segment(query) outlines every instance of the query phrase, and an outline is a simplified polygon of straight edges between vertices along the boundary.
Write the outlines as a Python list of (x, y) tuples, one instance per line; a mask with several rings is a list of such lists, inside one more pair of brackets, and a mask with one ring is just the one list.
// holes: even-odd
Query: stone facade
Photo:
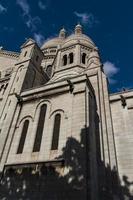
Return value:
[[(89, 199), (93, 200), (106, 199), (128, 199), (132, 198), (133, 164), (132, 152), (133, 148), (132, 142), (133, 138), (132, 133), (132, 121), (133, 115), (132, 111), (133, 105), (132, 101), (133, 95), (132, 91), (115, 94), (110, 95), (108, 91), (107, 80), (103, 70), (98, 51), (98, 49), (90, 38), (82, 33), (82, 29), (81, 25), (76, 25), (74, 34), (67, 36), (64, 28), (60, 31), (59, 36), (44, 43), (40, 49), (33, 39), (28, 39), (21, 47), (20, 53), (16, 53), (3, 50), (0, 50), (0, 155), (0, 170), (1, 176), (0, 199), (37, 199), (56, 200), (63, 199), (70, 200), (74, 199), (85, 200)], [(44, 112), (44, 105), (46, 110)]]

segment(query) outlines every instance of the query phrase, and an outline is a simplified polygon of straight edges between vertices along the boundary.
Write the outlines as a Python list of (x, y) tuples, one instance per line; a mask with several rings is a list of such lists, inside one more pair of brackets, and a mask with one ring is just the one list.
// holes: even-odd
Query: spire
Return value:
[(59, 33), (59, 38), (60, 38), (64, 39), (66, 36), (66, 30), (63, 28), (62, 28)]
[(82, 27), (80, 23), (78, 23), (75, 28), (75, 34), (79, 34), (78, 35), (82, 34)]

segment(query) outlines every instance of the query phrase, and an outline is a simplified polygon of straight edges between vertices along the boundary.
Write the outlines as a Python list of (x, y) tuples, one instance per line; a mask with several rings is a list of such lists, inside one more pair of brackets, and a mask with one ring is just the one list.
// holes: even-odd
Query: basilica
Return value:
[(108, 81), (103, 69), (103, 67), (99, 53), (99, 50), (91, 38), (84, 34), (82, 26), (78, 24), (71, 35), (67, 35), (66, 31), (63, 27), (60, 31), (58, 36), (45, 42), (40, 48), (33, 39), (29, 38), (20, 48), (20, 52), (14, 52), (6, 50), (2, 48), (0, 50), (0, 200), (131, 200), (133, 197), (133, 90), (122, 91), (118, 93), (110, 94), (108, 88)]

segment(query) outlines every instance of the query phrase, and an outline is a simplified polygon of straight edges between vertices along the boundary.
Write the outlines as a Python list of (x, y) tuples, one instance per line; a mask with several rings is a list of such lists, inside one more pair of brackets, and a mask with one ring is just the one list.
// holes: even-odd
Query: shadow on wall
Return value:
[[(63, 159), (65, 163), (58, 165), (58, 162), (53, 165), (49, 163), (49, 165), (43, 164), (39, 164), (34, 165), (30, 164), (27, 166), (20, 166), (16, 167), (10, 166), (7, 170), (6, 168), (2, 177), (1, 175), (0, 196), (0, 200), (72, 200), (77, 199), (75, 200), (91, 199), (90, 194), (90, 169), (89, 152), (87, 152), (86, 135), (86, 128), (81, 133), (81, 139), (79, 143), (75, 138), (68, 138), (66, 145), (62, 150), (62, 154), (57, 160)], [(130, 194), (129, 188), (132, 183), (128, 182), (128, 179), (125, 175), (123, 179), (125, 184), (121, 188), (120, 183), (118, 178), (116, 169), (111, 170), (109, 166), (107, 167), (101, 162), (98, 157), (97, 162), (98, 162), (99, 196), (99, 200), (108, 200), (115, 199), (114, 196), (118, 199), (124, 200), (125, 199), (132, 200), (133, 198)], [(69, 169), (69, 174), (68, 172), (66, 169)]]

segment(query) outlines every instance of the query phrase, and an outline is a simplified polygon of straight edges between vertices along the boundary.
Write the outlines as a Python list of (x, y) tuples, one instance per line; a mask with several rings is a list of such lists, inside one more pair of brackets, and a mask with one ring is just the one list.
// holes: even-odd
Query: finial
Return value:
[(82, 34), (82, 26), (78, 21), (78, 23), (75, 28), (75, 34), (79, 34), (78, 35)]
[(60, 30), (59, 34), (59, 38), (60, 38), (64, 39), (66, 36), (66, 31), (64, 27)]

